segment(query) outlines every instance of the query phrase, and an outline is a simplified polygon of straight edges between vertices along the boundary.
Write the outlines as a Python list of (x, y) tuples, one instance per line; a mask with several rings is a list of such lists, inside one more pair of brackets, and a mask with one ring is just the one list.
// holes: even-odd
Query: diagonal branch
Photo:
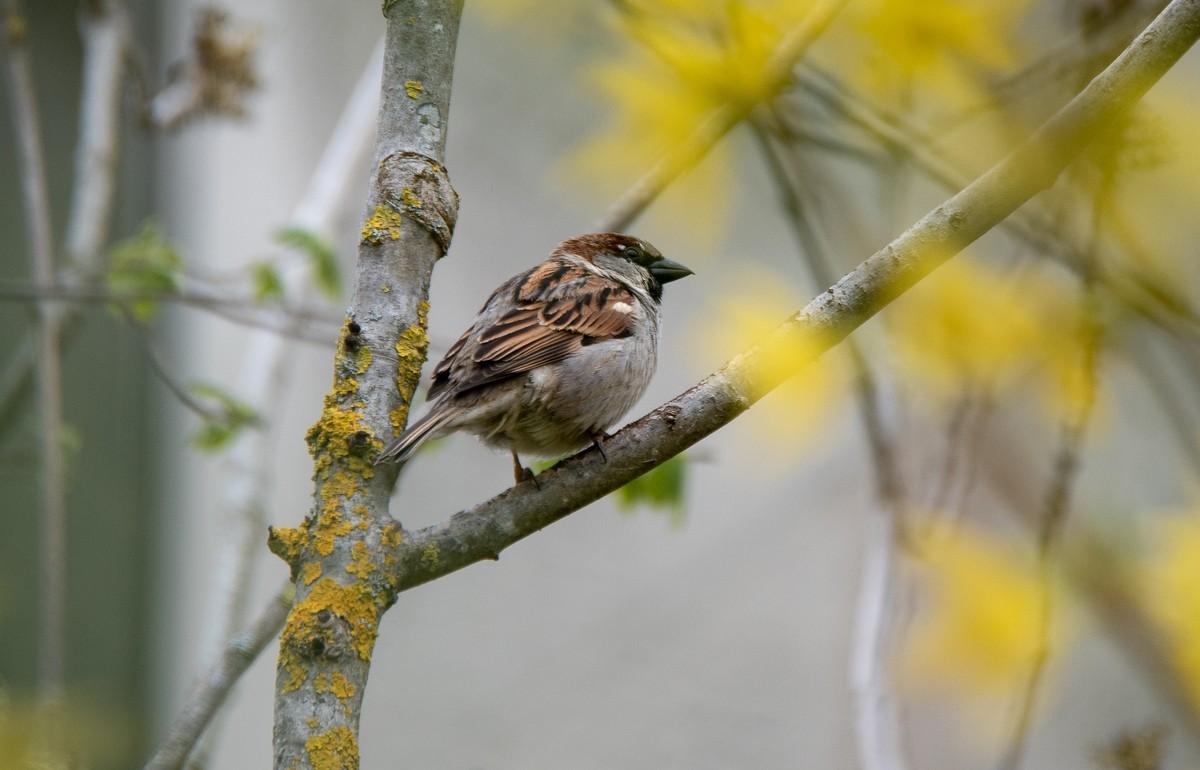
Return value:
[(781, 361), (781, 352), (798, 349), (797, 342), (817, 336), (821, 350), (830, 348), (947, 259), (993, 227), (1035, 195), (1049, 187), (1102, 126), (1124, 115), (1200, 36), (1200, 0), (1174, 0), (1112, 64), (1007, 158), (927, 215), (816, 299), (759, 345), (732, 360), (696, 386), (615, 434), (605, 445), (606, 461), (594, 450), (586, 450), (539, 476), (540, 490), (523, 484), (451, 517), (446, 523), (412, 533), (396, 548), (393, 578), (399, 590), (419, 585), (481, 560), (497, 558), (503, 549), (549, 525), (656, 466), (730, 422), (806, 363), (793, 358), (791, 367), (761, 365), (768, 360)]
[(144, 770), (174, 770), (181, 767), (207, 725), (225, 700), (233, 685), (275, 637), (283, 623), (292, 602), (291, 587), (287, 586), (268, 605), (253, 623), (226, 643), (213, 667), (189, 694), (182, 712), (176, 719), (162, 744), (146, 766)]

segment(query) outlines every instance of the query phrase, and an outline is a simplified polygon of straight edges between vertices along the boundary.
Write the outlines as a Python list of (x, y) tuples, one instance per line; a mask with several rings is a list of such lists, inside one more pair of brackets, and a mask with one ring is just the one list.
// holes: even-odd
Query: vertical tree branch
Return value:
[[(80, 125), (76, 153), (72, 203), (66, 230), (64, 282), (75, 288), (93, 283), (102, 271), (102, 260), (109, 229), (116, 186), (116, 167), (119, 154), (121, 101), (130, 36), (129, 21), (124, 0), (98, 0), (82, 4), (83, 82), (80, 103)], [(0, 371), (0, 424), (12, 413), (29, 383), (37, 356), (37, 345), (27, 338), (21, 341)], [(60, 347), (78, 312), (75, 306), (53, 306)]]
[(82, 35), (84, 48), (82, 72), (84, 80), (80, 105), (81, 113), (72, 200), (64, 243), (68, 285), (78, 285), (92, 281), (100, 269), (100, 262), (108, 236), (116, 188), (116, 171), (119, 158), (122, 93), (130, 31), (124, 0), (100, 0), (82, 4)]
[(434, 264), (448, 249), (458, 202), (443, 165), (455, 47), (462, 6), (461, 0), (389, 0), (383, 5), (387, 21), (382, 92), (373, 171), (358, 253), (355, 293), (334, 361), (334, 381), (321, 417), (306, 436), (314, 462), (314, 509), (299, 528), (272, 531), (271, 548), (291, 565), (297, 596), (282, 633), (276, 679), (274, 759), (277, 770), (325, 770), (330, 767), (357, 768), (359, 715), (380, 618), (395, 599), (396, 586), (387, 573), (392, 549), (405, 535), (387, 511), (396, 469), (375, 469), (371, 460), (386, 440), (403, 429), (425, 355), (428, 284)]
[[(276, 422), (271, 415), (279, 409), (278, 394), (283, 391), (294, 360), (289, 342), (281, 335), (259, 330), (248, 337), (241, 367), (242, 381), (237, 393), (266, 421), (261, 430), (243, 431), (234, 442), (223, 465), (229, 480), (224, 486), (225, 538), (215, 573), (217, 582), (211, 627), (218, 629), (213, 642), (224, 644), (245, 624), (246, 608), (266, 521), (271, 481), (270, 463), (276, 456), (271, 450)], [(378, 109), (383, 47), (382, 40), (368, 60), (327, 143), (306, 190), (292, 214), (289, 226), (328, 238), (338, 215), (353, 196), (348, 192), (355, 172), (371, 146)], [(285, 297), (312, 299), (310, 257), (290, 249), (278, 264)], [(220, 727), (214, 723), (189, 767), (203, 768)], [(298, 318), (288, 324), (293, 331), (302, 324)]]
[[(37, 675), (39, 693), (47, 700), (55, 700), (61, 693), (63, 681), (66, 550), (64, 473), (61, 446), (62, 427), (61, 380), (57, 322), (52, 302), (39, 305), (37, 337), (37, 391), (41, 494), (38, 664)], [(54, 249), (46, 171), (25, 18), (19, 0), (8, 0), (5, 10), (9, 87), (19, 151), (22, 187), (30, 248), (31, 270), (36, 283), (49, 286), (54, 280)]]
[(1051, 654), (1051, 631), (1054, 618), (1054, 553), (1069, 511), (1072, 486), (1078, 474), (1086, 429), (1094, 407), (1097, 387), (1099, 358), (1103, 329), (1096, 315), (1094, 290), (1088, 286), (1080, 332), (1080, 374), (1083, 379), (1082, 397), (1073, 412), (1063, 422), (1054, 466), (1037, 530), (1037, 555), (1040, 587), (1039, 628), (1040, 636), (1020, 698), (1012, 734), (1000, 766), (1004, 770), (1019, 770), (1032, 726), (1038, 692)]

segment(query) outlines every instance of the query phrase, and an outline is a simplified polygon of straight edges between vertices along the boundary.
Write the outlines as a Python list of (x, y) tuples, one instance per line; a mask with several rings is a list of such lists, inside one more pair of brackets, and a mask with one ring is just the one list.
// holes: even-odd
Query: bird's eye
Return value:
[(639, 247), (635, 245), (629, 245), (622, 251), (622, 255), (627, 259), (634, 262), (637, 262), (643, 259), (645, 255)]

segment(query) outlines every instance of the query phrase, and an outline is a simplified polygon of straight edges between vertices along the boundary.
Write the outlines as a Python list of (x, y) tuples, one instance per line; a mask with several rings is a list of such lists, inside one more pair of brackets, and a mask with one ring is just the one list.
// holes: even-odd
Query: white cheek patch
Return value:
[(612, 309), (617, 312), (623, 314), (629, 314), (633, 312), (633, 307), (627, 303), (619, 301), (613, 304)]

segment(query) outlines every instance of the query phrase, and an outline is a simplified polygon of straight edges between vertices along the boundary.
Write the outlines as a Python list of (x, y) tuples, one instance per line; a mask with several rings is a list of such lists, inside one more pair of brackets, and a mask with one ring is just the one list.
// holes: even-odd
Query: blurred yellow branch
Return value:
[[(620, 231), (626, 229), (667, 186), (706, 155), (711, 148), (754, 109), (754, 104), (727, 104), (708, 117), (685, 141), (662, 157), (623, 194), (594, 226), (596, 231)], [(793, 67), (827, 28), (849, 0), (819, 0), (800, 24), (785, 37), (769, 61), (763, 79), (762, 93), (775, 94), (789, 81)]]

